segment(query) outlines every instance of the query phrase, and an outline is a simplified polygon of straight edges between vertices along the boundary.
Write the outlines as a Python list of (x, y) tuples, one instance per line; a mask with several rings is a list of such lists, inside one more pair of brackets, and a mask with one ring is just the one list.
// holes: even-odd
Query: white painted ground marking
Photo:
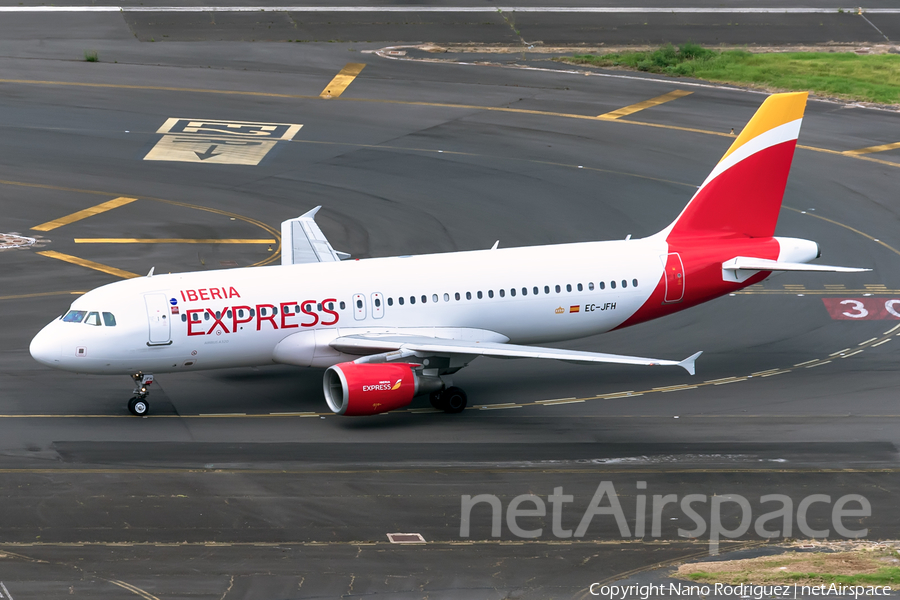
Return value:
[(872, 347), (876, 347), (888, 342), (891, 341), (891, 338), (888, 338), (872, 345)]
[(144, 160), (224, 164), (256, 165), (281, 141), (290, 141), (300, 130), (302, 124), (274, 123), (168, 118), (157, 132), (163, 138), (145, 155)]
[(9, 600), (13, 600), (12, 596), (11, 595), (3, 582), (0, 582), (0, 588), (2, 588), (6, 598)]
[(388, 533), (387, 536), (390, 542), (396, 544), (424, 544), (427, 542), (422, 535), (418, 533)]

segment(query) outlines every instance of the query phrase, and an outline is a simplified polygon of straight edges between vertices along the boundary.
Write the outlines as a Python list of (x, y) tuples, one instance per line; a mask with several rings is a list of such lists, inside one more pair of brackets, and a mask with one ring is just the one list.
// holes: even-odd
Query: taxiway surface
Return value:
[[(359, 258), (523, 245), (651, 235), (674, 218), (765, 96), (757, 93), (616, 73), (510, 68), (392, 60), (366, 52), (384, 44), (141, 43), (125, 24), (102, 17), (70, 37), (16, 53), (13, 32), (0, 45), (0, 197), (2, 232), (36, 237), (36, 246), (1, 253), (0, 468), (4, 504), (0, 534), (0, 579), (13, 597), (298, 598), (385, 594), (400, 598), (545, 598), (582, 596), (590, 584), (708, 551), (708, 539), (681, 539), (676, 530), (692, 524), (673, 504), (663, 511), (660, 536), (625, 537), (611, 517), (597, 517), (581, 537), (567, 537), (553, 529), (550, 515), (519, 518), (522, 528), (542, 530), (536, 538), (517, 538), (504, 520), (496, 538), (486, 504), (473, 511), (468, 538), (462, 535), (462, 496), (492, 493), (506, 506), (522, 493), (547, 498), (558, 486), (573, 497), (560, 526), (574, 531), (601, 481), (613, 481), (632, 527), (638, 494), (742, 494), (760, 515), (760, 497), (862, 494), (871, 502), (872, 516), (847, 522), (875, 539), (897, 537), (898, 429), (896, 354), (898, 316), (881, 307), (878, 319), (831, 319), (824, 300), (858, 299), (873, 311), (900, 297), (896, 191), (900, 161), (898, 113), (813, 101), (808, 107), (777, 233), (818, 240), (827, 263), (869, 267), (871, 274), (788, 275), (664, 320), (564, 345), (569, 348), (680, 358), (704, 349), (695, 378), (673, 369), (605, 368), (532, 361), (478, 361), (455, 378), (469, 393), (471, 409), (456, 417), (435, 413), (421, 400), (410, 410), (364, 419), (330, 417), (321, 396), (321, 372), (279, 367), (161, 375), (150, 398), (154, 416), (140, 420), (127, 415), (128, 379), (70, 375), (41, 367), (26, 352), (33, 333), (67, 308), (73, 294), (116, 280), (119, 274), (216, 269), (270, 262), (278, 252), (277, 224), (321, 203), (318, 221), (334, 246)], [(255, 164), (215, 164), (248, 156), (224, 150), (174, 151), (159, 131), (170, 120), (303, 125), (290, 140), (277, 141)], [(348, 62), (366, 65), (341, 95), (323, 98), (330, 81)], [(135, 200), (85, 219), (66, 221), (66, 216), (117, 198)], [(386, 533), (420, 532), (425, 545), (392, 545)], [(79, 61), (85, 39), (103, 43), (98, 64)], [(810, 526), (829, 528), (830, 506), (810, 508)], [(692, 93), (651, 108), (641, 104), (677, 89)], [(763, 541), (751, 531), (720, 549)], [(243, 240), (248, 243), (157, 243), (161, 240)], [(635, 111), (618, 120), (595, 118), (627, 106)], [(741, 517), (733, 505), (722, 518), (732, 529)]]

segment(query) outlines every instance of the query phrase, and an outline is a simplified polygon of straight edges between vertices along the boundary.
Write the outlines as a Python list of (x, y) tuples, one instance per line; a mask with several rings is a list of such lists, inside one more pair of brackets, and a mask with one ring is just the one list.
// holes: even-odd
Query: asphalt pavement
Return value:
[[(711, 525), (714, 505), (727, 532), (773, 509), (762, 496), (781, 494), (792, 500), (792, 532), (770, 522), (782, 537), (802, 538), (800, 504), (805, 526), (839, 540), (843, 526), (871, 540), (897, 538), (898, 430), (895, 315), (884, 307), (900, 296), (896, 188), (900, 159), (898, 113), (813, 99), (808, 107), (777, 234), (817, 240), (827, 263), (873, 268), (868, 274), (784, 274), (742, 293), (658, 321), (562, 345), (573, 349), (680, 358), (703, 349), (695, 377), (673, 370), (481, 359), (455, 377), (473, 406), (458, 416), (435, 413), (420, 399), (407, 411), (356, 420), (331, 416), (321, 396), (321, 371), (276, 366), (159, 376), (150, 398), (154, 416), (139, 420), (126, 413), (131, 380), (55, 372), (34, 362), (26, 349), (43, 324), (65, 311), (75, 294), (117, 280), (117, 271), (139, 274), (243, 267), (274, 260), (277, 244), (85, 243), (85, 239), (264, 239), (284, 220), (322, 204), (318, 221), (335, 248), (360, 258), (486, 248), (636, 237), (654, 233), (675, 217), (765, 97), (757, 92), (620, 72), (561, 70), (538, 59), (519, 66), (435, 63), (373, 53), (383, 42), (262, 43), (140, 39), (191, 29), (142, 29), (120, 14), (21, 14), (0, 22), (0, 232), (33, 237), (35, 245), (0, 252), (0, 473), (0, 581), (11, 598), (307, 598), (386, 595), (393, 598), (587, 598), (590, 583), (623, 579), (688, 558), (772, 543), (754, 527), (711, 545), (710, 532), (685, 537), (697, 522), (682, 508), (685, 497), (700, 494), (698, 518)], [(183, 120), (303, 125), (248, 164), (246, 152), (207, 162), (179, 152), (166, 127)], [(614, 121), (591, 118), (676, 91), (692, 93)], [(48, 229), (34, 228), (117, 198), (135, 198), (115, 209)], [(610, 513), (584, 518), (602, 490), (615, 490), (626, 528)], [(366, 66), (339, 96), (321, 97), (332, 78), (350, 62)], [(832, 318), (828, 307), (847, 298), (862, 302), (877, 319)], [(863, 497), (871, 515), (849, 514), (835, 526), (835, 505), (854, 493)], [(391, 533), (419, 533), (424, 544), (392, 544)], [(747, 498), (748, 509), (712, 498), (729, 494)], [(552, 496), (568, 495), (555, 524)], [(660, 507), (652, 529), (655, 496), (677, 499)], [(84, 50), (98, 50), (99, 62), (83, 61)], [(640, 501), (648, 516), (639, 533)]]

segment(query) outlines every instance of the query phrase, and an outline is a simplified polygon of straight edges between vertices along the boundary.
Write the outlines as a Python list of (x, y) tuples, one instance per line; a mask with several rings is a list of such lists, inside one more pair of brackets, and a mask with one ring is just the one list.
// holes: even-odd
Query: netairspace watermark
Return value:
[(786, 598), (795, 599), (816, 596), (833, 596), (857, 599), (861, 597), (889, 596), (892, 590), (892, 586), (826, 584), (810, 585), (793, 584), (787, 585), (724, 584), (718, 583), (707, 585), (686, 584), (673, 582), (666, 584), (603, 585), (599, 583), (592, 583), (589, 589), (591, 595), (603, 597), (613, 600), (623, 600), (636, 599), (647, 600), (652, 597), (690, 597), (729, 596), (746, 599), (761, 600), (765, 598)]
[[(854, 539), (867, 537), (868, 528), (852, 529), (843, 520), (871, 517), (872, 509), (869, 500), (860, 494), (847, 494), (834, 499), (828, 494), (811, 494), (796, 502), (786, 494), (767, 494), (759, 497), (758, 505), (768, 510), (755, 518), (750, 501), (742, 495), (729, 493), (716, 495), (688, 494), (680, 498), (675, 494), (647, 494), (647, 481), (636, 481), (635, 510), (630, 520), (627, 516), (612, 481), (601, 481), (574, 530), (563, 528), (563, 514), (567, 505), (575, 502), (574, 495), (563, 493), (563, 487), (556, 487), (546, 498), (533, 494), (522, 494), (512, 499), (504, 509), (500, 498), (492, 494), (461, 495), (460, 537), (467, 538), (471, 536), (473, 511), (482, 516), (485, 509), (475, 510), (481, 504), (490, 508), (490, 537), (501, 538), (504, 513), (506, 527), (513, 536), (527, 540), (544, 536), (545, 526), (525, 530), (518, 521), (524, 518), (539, 519), (544, 526), (550, 505), (550, 532), (556, 539), (584, 538), (595, 519), (613, 519), (621, 538), (660, 538), (663, 534), (663, 511), (669, 504), (668, 515), (676, 508), (694, 524), (690, 529), (677, 527), (677, 537), (698, 538), (708, 533), (710, 554), (718, 554), (719, 539), (733, 539), (746, 535), (752, 527), (757, 536), (766, 539), (795, 537), (795, 524), (797, 533), (804, 537), (820, 539), (830, 537), (833, 531), (837, 536)], [(819, 513), (830, 508), (831, 528), (815, 529), (809, 524), (808, 514), (813, 507)], [(724, 514), (731, 526), (739, 512), (739, 521), (729, 529), (723, 522)], [(650, 519), (648, 527), (648, 503)]]

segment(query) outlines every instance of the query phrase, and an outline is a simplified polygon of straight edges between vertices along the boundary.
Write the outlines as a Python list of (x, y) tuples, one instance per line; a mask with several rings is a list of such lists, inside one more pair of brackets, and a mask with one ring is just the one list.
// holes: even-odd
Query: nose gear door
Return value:
[(663, 255), (661, 258), (665, 264), (665, 279), (666, 283), (665, 302), (670, 303), (679, 302), (683, 299), (685, 282), (683, 263), (678, 253), (670, 253), (667, 255)]
[(171, 328), (169, 314), (169, 304), (165, 295), (161, 293), (154, 293), (144, 295), (149, 325), (149, 338), (148, 345), (166, 345), (171, 344)]

